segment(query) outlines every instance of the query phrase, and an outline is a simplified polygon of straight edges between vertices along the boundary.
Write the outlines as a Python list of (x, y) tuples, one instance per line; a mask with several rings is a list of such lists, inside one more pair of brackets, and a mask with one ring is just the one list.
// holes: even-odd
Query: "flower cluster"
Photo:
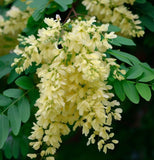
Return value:
[[(70, 130), (69, 126), (73, 124), (73, 131), (78, 127), (82, 127), (82, 134), (89, 137), (87, 145), (91, 143), (94, 144), (98, 136), (100, 140), (96, 142), (99, 150), (103, 150), (106, 154), (107, 149), (114, 149), (114, 144), (118, 143), (118, 140), (110, 139), (115, 135), (111, 131), (112, 119), (120, 120), (122, 109), (115, 107), (119, 105), (118, 101), (112, 99), (114, 94), (109, 91), (113, 87), (107, 84), (111, 66), (115, 69), (114, 76), (122, 80), (123, 76), (118, 73), (123, 72), (113, 58), (107, 58), (104, 51), (113, 47), (108, 43), (108, 39), (116, 38), (116, 36), (113, 32), (107, 33), (108, 25), (97, 26), (93, 24), (95, 22), (95, 18), (85, 21), (80, 19), (80, 18), (74, 21), (67, 21), (63, 26), (60, 22), (60, 18), (58, 16), (56, 20), (47, 18), (44, 21), (48, 26), (39, 30), (36, 38), (34, 35), (27, 37), (21, 37), (20, 39), (25, 48), (16, 47), (15, 51), (20, 57), (14, 61), (13, 65), (19, 65), (15, 70), (19, 73), (26, 69), (33, 63), (39, 64), (36, 74), (40, 78), (40, 82), (38, 85), (40, 93), (40, 96), (35, 105), (39, 108), (35, 115), (37, 121), (32, 128), (33, 130), (29, 139), (31, 139), (30, 145), (36, 150), (41, 149), (41, 151), (40, 155), (48, 160), (54, 160), (53, 156), (58, 148), (59, 148), (62, 141), (62, 136), (69, 134)], [(37, 154), (27, 154), (31, 159), (36, 158)], [(46, 149), (40, 147), (46, 145)]]
[(125, 4), (128, 4), (133, 5), (133, 4), (135, 0), (83, 0), (83, 5), (85, 5), (89, 13), (89, 15), (94, 16), (96, 16), (98, 20), (102, 21), (104, 23), (110, 23), (119, 27), (121, 30), (120, 34), (127, 37), (139, 37), (143, 36), (144, 32), (142, 29), (143, 28), (139, 25), (141, 22), (139, 19), (138, 15), (135, 14), (135, 16), (126, 6), (125, 8)]
[(6, 16), (9, 18), (5, 20), (1, 15), (0, 18), (0, 36), (4, 34), (10, 34), (14, 35), (20, 33), (25, 27), (27, 23), (28, 18), (30, 17), (33, 11), (32, 9), (28, 8), (24, 11), (22, 11), (18, 8), (14, 6), (12, 6), (10, 10), (6, 12)]
[(17, 37), (18, 35), (26, 26), (28, 18), (32, 15), (33, 10), (29, 8), (28, 8), (24, 11), (22, 11), (18, 8), (14, 6), (12, 6), (11, 9), (6, 12), (6, 17), (8, 18), (4, 19), (1, 15), (0, 18), (0, 50), (0, 54), (7, 54), (11, 51), (10, 50), (14, 49), (14, 48), (17, 44)]

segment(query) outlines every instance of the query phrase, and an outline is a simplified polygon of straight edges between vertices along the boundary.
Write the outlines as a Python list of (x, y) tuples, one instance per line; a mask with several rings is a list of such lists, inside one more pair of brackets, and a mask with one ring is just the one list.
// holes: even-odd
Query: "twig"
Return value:
[(72, 9), (72, 10), (75, 16), (76, 18), (77, 16), (77, 14), (73, 6)]
[(79, 1), (80, 0), (78, 0), (72, 4), (72, 7), (69, 12), (63, 23), (63, 24), (66, 23), (67, 20), (69, 19), (72, 12), (74, 13), (74, 14), (76, 18), (78, 14), (76, 13), (75, 8), (77, 4)]
[(66, 22), (69, 18), (73, 10), (73, 8), (71, 8), (68, 14), (63, 23), (63, 24), (66, 23)]

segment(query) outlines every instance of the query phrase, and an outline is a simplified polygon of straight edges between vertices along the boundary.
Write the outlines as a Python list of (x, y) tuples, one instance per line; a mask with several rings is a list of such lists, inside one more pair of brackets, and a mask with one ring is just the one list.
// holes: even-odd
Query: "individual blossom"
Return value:
[(127, 37), (140, 37), (144, 35), (144, 32), (141, 26), (140, 27), (141, 22), (139, 19), (138, 15), (134, 14), (126, 7), (125, 8), (125, 4), (128, 4), (133, 5), (133, 4), (135, 0), (95, 0), (83, 0), (83, 5), (86, 6), (86, 10), (87, 9), (90, 16), (96, 16), (98, 20), (104, 23), (110, 23), (114, 25), (119, 27), (121, 29), (120, 34)]
[[(107, 34), (108, 25), (98, 26), (94, 25), (95, 19), (94, 17), (85, 21), (80, 19), (80, 18), (74, 21), (67, 21), (63, 26), (60, 22), (58, 15), (56, 20), (47, 18), (43, 21), (47, 24), (46, 28), (39, 29), (37, 36), (32, 35), (28, 37), (20, 37), (21, 44), (22, 44), (26, 47), (21, 49), (18, 45), (14, 51), (20, 57), (11, 65), (16, 65), (16, 71), (20, 73), (25, 70), (34, 63), (38, 66), (36, 73), (40, 81), (36, 86), (39, 88), (40, 96), (37, 100), (35, 105), (38, 109), (35, 115), (36, 119), (29, 139), (31, 140), (30, 144), (34, 150), (41, 150), (40, 155), (48, 160), (54, 160), (53, 154), (54, 155), (62, 142), (62, 136), (68, 135), (71, 131), (69, 127), (72, 124), (74, 132), (78, 126), (82, 128), (82, 134), (89, 137), (87, 145), (97, 143), (98, 143), (98, 149), (102, 150), (106, 153), (108, 149), (114, 149), (114, 144), (119, 142), (116, 140), (111, 140), (114, 135), (111, 131), (112, 119), (120, 120), (122, 110), (118, 107), (120, 102), (113, 100), (114, 94), (111, 92), (112, 86), (108, 84), (108, 79), (112, 65), (117, 71), (113, 74), (117, 79), (122, 80), (116, 74), (121, 71), (120, 67), (113, 58), (107, 58), (105, 52), (113, 47), (109, 44), (108, 39), (116, 38), (116, 35), (112, 32)], [(31, 158), (35, 158), (36, 154), (27, 154)], [(97, 142), (98, 136), (100, 140)], [(45, 145), (46, 147), (41, 147)]]

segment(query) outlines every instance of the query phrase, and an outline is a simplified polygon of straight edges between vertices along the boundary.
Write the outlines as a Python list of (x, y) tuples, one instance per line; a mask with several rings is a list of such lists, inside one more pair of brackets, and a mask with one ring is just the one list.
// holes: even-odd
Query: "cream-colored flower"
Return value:
[(38, 156), (35, 154), (28, 154), (26, 155), (32, 159), (36, 158)]

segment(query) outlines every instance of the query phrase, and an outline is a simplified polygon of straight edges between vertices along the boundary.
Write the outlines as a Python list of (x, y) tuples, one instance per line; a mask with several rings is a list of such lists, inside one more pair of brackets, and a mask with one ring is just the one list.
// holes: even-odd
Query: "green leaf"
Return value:
[(27, 28), (26, 28), (22, 31), (26, 33), (26, 35), (29, 35), (36, 34), (38, 30), (43, 23), (41, 19), (39, 21), (35, 21), (33, 17), (32, 16), (28, 19), (27, 24)]
[(141, 3), (145, 3), (147, 1), (145, 0), (137, 0), (134, 2)]
[(139, 4), (134, 7), (138, 8), (136, 9), (142, 13), (140, 14), (145, 16), (146, 15), (152, 18), (154, 18), (154, 6), (149, 2), (147, 2), (143, 4)]
[(11, 104), (12, 100), (8, 97), (4, 96), (5, 95), (0, 94), (0, 106), (9, 106), (7, 105)]
[(154, 80), (154, 69), (151, 69), (149, 65), (145, 63), (140, 63), (141, 68), (142, 66), (143, 74), (139, 80), (141, 82), (148, 82)]
[(109, 41), (112, 45), (119, 46), (120, 48), (121, 44), (115, 39), (111, 39), (113, 40), (109, 40)]
[(134, 85), (131, 81), (123, 81), (122, 85), (125, 93), (127, 97), (128, 97), (130, 101), (136, 104), (139, 103), (139, 96), (137, 91)]
[(109, 24), (108, 31), (109, 32), (114, 32), (112, 31), (116, 32), (119, 32), (121, 29), (118, 27), (111, 24)]
[(19, 78), (19, 74), (16, 73), (15, 69), (13, 69), (10, 73), (9, 78), (8, 76), (7, 83), (9, 84), (13, 82), (18, 76)]
[(15, 81), (16, 85), (26, 90), (28, 90), (32, 88), (33, 86), (33, 84), (32, 79), (26, 76), (23, 76), (19, 78)]
[(132, 40), (124, 37), (118, 36), (117, 37), (117, 38), (111, 40), (110, 42), (114, 45), (121, 46), (121, 45), (134, 46), (136, 45)]
[(149, 101), (151, 98), (151, 91), (149, 86), (148, 85), (148, 84), (141, 83), (137, 83), (136, 86), (137, 90), (141, 96), (143, 98), (147, 101)]
[[(6, 17), (6, 13), (8, 10), (9, 9), (3, 6), (0, 6), (0, 15), (4, 17), (5, 19)], [(2, 2), (1, 0), (0, 2)], [(4, 2), (4, 1), (3, 0), (3, 2)], [(1, 159), (0, 158), (0, 160), (1, 160)]]
[(152, 73), (149, 71), (144, 71), (143, 74), (139, 80), (141, 82), (148, 82), (154, 80), (154, 76), (153, 73)]
[(32, 8), (35, 8), (36, 9), (42, 6), (43, 6), (49, 2), (49, 0), (42, 0), (44, 1), (40, 0), (34, 0), (28, 5)]
[(124, 55), (119, 51), (113, 50), (109, 50), (111, 51), (106, 52), (112, 55), (121, 61), (126, 63), (130, 65), (132, 65), (132, 64), (128, 58), (126, 58), (128, 57)]
[(9, 123), (8, 119), (5, 115), (1, 114), (3, 115), (0, 115), (0, 150), (2, 148), (8, 136), (9, 132)]
[(9, 66), (6, 64), (2, 62), (0, 62), (0, 78), (1, 78), (10, 72), (11, 70), (10, 66)]
[(73, 0), (66, 0), (68, 1), (64, 0), (54, 0), (55, 2), (61, 6), (60, 11), (63, 12), (67, 10), (68, 9), (68, 5), (73, 3)]
[(44, 17), (44, 13), (43, 13), (48, 6), (49, 1), (47, 0), (38, 0), (40, 1), (36, 0), (33, 0), (32, 3), (31, 2), (29, 6), (32, 8), (35, 8), (35, 10), (32, 16), (35, 21), (37, 21), (41, 18), (42, 18), (43, 15)]
[(136, 46), (136, 45), (133, 41), (133, 40), (123, 37), (119, 36), (118, 35), (116, 39), (120, 44), (130, 46)]
[(12, 139), (9, 137), (7, 141), (5, 143), (3, 148), (5, 157), (8, 159), (11, 159), (12, 157)]
[(121, 61), (122, 61), (132, 66), (133, 65), (140, 64), (141, 62), (134, 56), (130, 54), (117, 50), (109, 50), (106, 52), (112, 55)]
[(0, 61), (4, 63), (6, 63), (10, 66), (14, 60), (15, 57), (16, 59), (17, 55), (15, 53), (11, 53), (0, 57)]
[(41, 7), (35, 10), (32, 16), (35, 21), (40, 21), (38, 20), (44, 17), (44, 14), (45, 6), (41, 6)]
[(121, 84), (118, 80), (115, 80), (113, 85), (114, 87), (115, 92), (118, 97), (121, 101), (124, 101), (125, 99), (125, 94)]
[(144, 16), (140, 17), (141, 20), (143, 25), (147, 28), (152, 32), (154, 32), (154, 19), (148, 16)]
[(11, 65), (13, 62), (15, 57), (17, 57), (17, 55), (13, 53), (9, 54), (8, 54), (0, 57), (0, 78), (1, 78), (7, 74), (12, 70)]
[(25, 11), (27, 7), (26, 3), (20, 0), (16, 0), (13, 5), (19, 8), (20, 10)]
[(24, 97), (18, 101), (18, 108), (20, 117), (22, 122), (25, 122), (23, 123), (27, 122), (30, 116), (30, 105), (28, 99), (25, 97)]
[(134, 66), (129, 69), (126, 75), (126, 78), (129, 79), (135, 79), (141, 76), (143, 72), (143, 71), (140, 65), (139, 66), (138, 64)]
[(18, 98), (23, 95), (24, 92), (20, 89), (10, 88), (12, 89), (8, 89), (3, 92), (4, 95), (8, 97), (14, 98)]
[(18, 135), (21, 125), (21, 121), (18, 109), (15, 105), (12, 105), (8, 110), (8, 118), (10, 122), (12, 130), (14, 134), (14, 135)]

